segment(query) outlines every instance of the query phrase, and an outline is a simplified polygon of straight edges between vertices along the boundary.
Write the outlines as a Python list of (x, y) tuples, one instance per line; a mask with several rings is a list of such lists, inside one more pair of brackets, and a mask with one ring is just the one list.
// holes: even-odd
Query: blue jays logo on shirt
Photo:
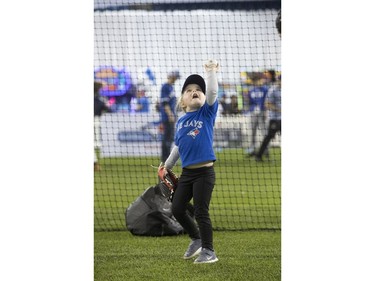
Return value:
[(192, 136), (194, 140), (195, 138), (200, 132), (198, 129), (199, 128), (196, 128), (192, 130), (190, 131), (189, 131), (187, 135), (191, 136), (191, 138)]
[(178, 125), (177, 130), (178, 131), (183, 127), (187, 128), (188, 127), (195, 127), (195, 129), (199, 129), (202, 128), (203, 124), (203, 122), (198, 120), (199, 121), (195, 120), (191, 120), (193, 121), (186, 121), (185, 124), (181, 123)]

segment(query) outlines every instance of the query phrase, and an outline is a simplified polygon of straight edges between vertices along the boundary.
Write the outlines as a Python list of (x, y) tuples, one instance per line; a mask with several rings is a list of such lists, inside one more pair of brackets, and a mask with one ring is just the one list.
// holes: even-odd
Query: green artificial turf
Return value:
[(245, 280), (264, 281), (281, 280), (281, 231), (214, 231), (214, 245), (219, 261), (213, 264), (193, 264), (193, 260), (183, 260), (182, 256), (190, 241), (187, 235), (163, 237), (146, 237), (134, 236), (127, 231), (114, 231), (110, 232), (95, 232), (94, 241), (94, 280), (99, 281), (150, 280), (213, 280)]

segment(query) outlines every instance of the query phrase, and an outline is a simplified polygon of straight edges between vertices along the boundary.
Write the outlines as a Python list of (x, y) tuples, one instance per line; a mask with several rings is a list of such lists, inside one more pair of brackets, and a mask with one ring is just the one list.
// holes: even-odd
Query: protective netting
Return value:
[[(109, 1), (99, 0), (95, 2), (94, 23), (95, 31), (94, 54), (94, 80), (100, 84), (97, 99), (103, 102), (97, 109), (95, 120), (95, 149), (97, 161), (94, 183), (95, 189), (94, 194), (95, 230), (117, 230), (125, 228), (125, 210), (147, 187), (157, 184), (157, 170), (150, 165), (158, 166), (161, 160), (161, 149), (164, 130), (161, 122), (160, 107), (161, 88), (169, 76), (176, 74), (180, 77), (173, 85), (176, 96), (180, 95), (182, 85), (186, 77), (194, 72), (203, 76), (203, 63), (208, 59), (214, 58), (220, 63), (219, 80), (219, 111), (215, 125), (214, 147), (217, 159), (215, 164), (216, 182), (210, 207), (211, 218), (214, 229), (244, 230), (249, 229), (281, 229), (281, 135), (279, 131), (265, 149), (260, 162), (253, 154), (259, 151), (262, 143), (269, 131), (271, 118), (265, 106), (270, 90), (278, 85), (281, 78), (281, 39), (277, 31), (275, 21), (281, 5), (280, 1), (267, 1), (207, 2), (195, 1), (180, 3), (165, 1)], [(182, 171), (179, 163), (173, 170), (178, 174)]]

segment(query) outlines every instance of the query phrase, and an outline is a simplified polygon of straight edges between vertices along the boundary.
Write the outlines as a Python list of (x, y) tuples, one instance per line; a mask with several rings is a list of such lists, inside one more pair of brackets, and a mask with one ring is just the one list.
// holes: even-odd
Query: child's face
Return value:
[(206, 101), (206, 97), (202, 91), (202, 89), (196, 84), (189, 84), (185, 89), (183, 93), (182, 100), (182, 104), (187, 107), (186, 108), (186, 112), (196, 111), (197, 110), (204, 105), (205, 101)]

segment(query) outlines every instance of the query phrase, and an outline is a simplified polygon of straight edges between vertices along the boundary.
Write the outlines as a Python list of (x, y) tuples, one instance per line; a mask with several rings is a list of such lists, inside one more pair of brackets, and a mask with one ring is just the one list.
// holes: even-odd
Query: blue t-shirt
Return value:
[(161, 91), (160, 108), (161, 116), (161, 120), (162, 122), (166, 122), (169, 120), (167, 115), (164, 109), (164, 105), (167, 104), (169, 105), (171, 109), (175, 116), (176, 118), (176, 97), (173, 85), (169, 84), (170, 83), (165, 83), (162, 87)]
[(250, 90), (249, 93), (250, 112), (259, 111), (264, 111), (265, 109), (265, 101), (267, 93), (267, 88), (263, 86), (256, 86)]
[(201, 163), (207, 161), (216, 161), (216, 159), (213, 148), (213, 132), (216, 116), (218, 109), (218, 101), (216, 100), (214, 104), (210, 106), (206, 103), (197, 111), (192, 112), (188, 112), (179, 118), (176, 125), (175, 143), (179, 149), (179, 153), (183, 168), (190, 165)]

